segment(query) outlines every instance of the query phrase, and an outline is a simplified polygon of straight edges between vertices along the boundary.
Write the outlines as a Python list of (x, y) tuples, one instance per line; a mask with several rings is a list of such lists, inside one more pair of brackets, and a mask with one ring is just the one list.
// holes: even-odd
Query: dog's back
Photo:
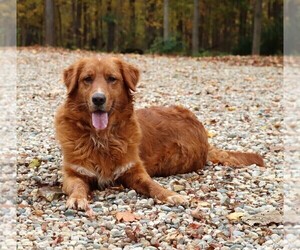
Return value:
[(176, 106), (170, 107), (153, 107), (145, 109), (137, 110), (137, 116), (142, 132), (142, 140), (140, 146), (140, 156), (143, 160), (148, 173), (152, 176), (165, 176), (190, 172), (199, 170), (209, 161), (234, 167), (240, 167), (255, 164), (260, 166), (264, 166), (263, 160), (260, 155), (253, 153), (234, 152), (222, 150), (209, 145), (206, 131), (202, 124), (192, 112), (184, 108)]
[(140, 147), (140, 156), (144, 162), (148, 173), (152, 176), (165, 176), (195, 171), (202, 168), (206, 162), (208, 150), (208, 142), (206, 132), (202, 124), (198, 120), (194, 114), (186, 109), (176, 106), (170, 107), (152, 107), (150, 108), (137, 110), (137, 116), (142, 132), (142, 139)]

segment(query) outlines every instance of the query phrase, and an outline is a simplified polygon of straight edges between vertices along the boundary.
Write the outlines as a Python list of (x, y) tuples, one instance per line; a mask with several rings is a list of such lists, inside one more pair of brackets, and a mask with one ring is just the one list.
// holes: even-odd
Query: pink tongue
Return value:
[(108, 123), (108, 114), (106, 112), (102, 112), (96, 111), (98, 112), (93, 112), (92, 115), (92, 123), (95, 128), (98, 129), (102, 130), (106, 128)]

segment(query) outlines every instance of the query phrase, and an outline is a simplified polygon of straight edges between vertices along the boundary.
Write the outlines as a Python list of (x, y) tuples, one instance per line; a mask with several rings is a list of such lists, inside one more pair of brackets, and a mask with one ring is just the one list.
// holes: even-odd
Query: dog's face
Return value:
[(139, 78), (139, 71), (133, 66), (117, 58), (111, 57), (105, 57), (101, 59), (95, 58), (86, 58), (79, 61), (72, 65), (64, 71), (64, 81), (67, 88), (68, 98), (72, 99), (72, 101), (75, 101), (77, 106), (85, 111), (90, 113), (93, 126), (98, 130), (102, 130), (106, 128), (110, 117), (115, 110), (122, 111), (131, 100), (130, 96), (132, 90), (134, 92)]

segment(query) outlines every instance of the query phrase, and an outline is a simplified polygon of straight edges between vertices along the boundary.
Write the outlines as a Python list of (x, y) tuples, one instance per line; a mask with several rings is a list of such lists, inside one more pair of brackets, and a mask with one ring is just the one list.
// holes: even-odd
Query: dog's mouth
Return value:
[(108, 113), (103, 111), (94, 111), (96, 112), (92, 112), (92, 123), (94, 127), (98, 130), (102, 130), (106, 128), (108, 124)]
[(104, 110), (94, 110), (92, 113), (92, 124), (96, 130), (103, 130), (107, 128), (108, 124), (109, 117), (111, 114), (113, 110), (114, 106), (114, 102), (113, 102), (111, 107), (108, 111)]

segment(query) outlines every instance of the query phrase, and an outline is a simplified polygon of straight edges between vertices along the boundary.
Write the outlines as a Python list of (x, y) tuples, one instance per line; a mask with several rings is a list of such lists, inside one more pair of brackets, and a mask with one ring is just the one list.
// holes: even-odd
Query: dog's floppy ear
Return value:
[(63, 75), (63, 80), (67, 88), (67, 94), (69, 95), (74, 92), (75, 88), (76, 90), (77, 82), (78, 82), (77, 75), (76, 70), (77, 72), (75, 65), (73, 65), (64, 70)]
[(139, 70), (134, 66), (119, 59), (116, 59), (118, 64), (119, 64), (125, 84), (129, 87), (130, 90), (135, 91), (136, 91), (136, 87), (139, 80), (140, 74)]

